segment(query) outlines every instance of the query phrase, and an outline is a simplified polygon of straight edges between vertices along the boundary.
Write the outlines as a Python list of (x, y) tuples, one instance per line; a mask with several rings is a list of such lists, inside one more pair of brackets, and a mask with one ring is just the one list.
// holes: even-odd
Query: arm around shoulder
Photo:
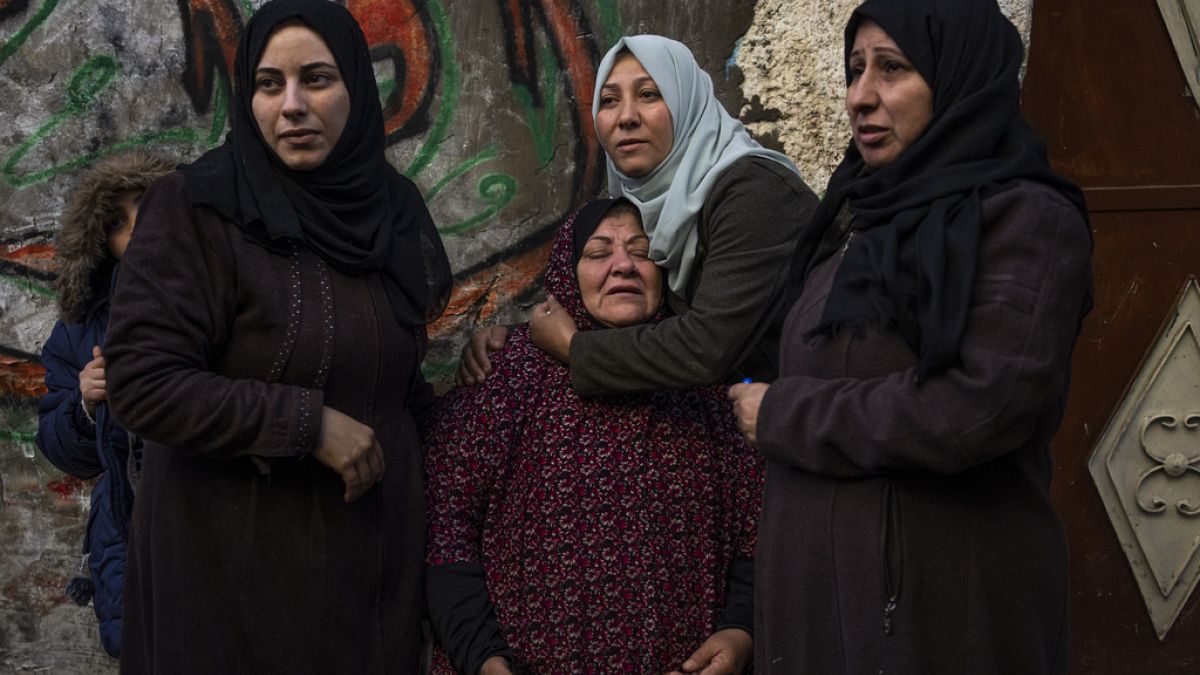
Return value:
[(797, 246), (805, 234), (818, 199), (800, 178), (777, 163), (759, 158), (737, 161), (716, 182), (700, 216), (707, 248), (699, 265), (699, 278), (688, 301), (689, 311), (656, 324), (576, 334), (571, 345), (571, 370), (574, 387), (582, 396), (721, 383), (729, 376), (783, 308), (792, 276), (791, 265)]

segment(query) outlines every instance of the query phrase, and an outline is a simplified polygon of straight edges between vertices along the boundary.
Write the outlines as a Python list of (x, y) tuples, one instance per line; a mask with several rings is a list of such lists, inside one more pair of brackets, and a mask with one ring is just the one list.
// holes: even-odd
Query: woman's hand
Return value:
[(728, 397), (733, 403), (733, 410), (738, 427), (751, 446), (757, 446), (757, 420), (761, 401), (770, 385), (762, 383), (739, 383), (729, 388)]
[(574, 321), (551, 294), (546, 301), (535, 306), (530, 322), (530, 333), (533, 344), (560, 361), (569, 365), (570, 343), (578, 329)]
[(99, 346), (94, 346), (92, 351), (93, 359), (86, 364), (79, 374), (80, 389), (84, 407), (88, 414), (94, 416), (96, 405), (106, 399), (105, 359)]
[(462, 350), (461, 358), (455, 379), (458, 386), (482, 384), (492, 371), (489, 352), (500, 350), (505, 344), (508, 334), (508, 329), (504, 326), (492, 326), (478, 331), (473, 334)]
[(340, 475), (346, 487), (344, 498), (346, 502), (354, 502), (376, 483), (382, 479), (385, 467), (383, 452), (371, 428), (334, 409), (324, 406), (322, 410), (322, 425), (318, 445), (313, 453), (313, 457)]
[(494, 656), (487, 659), (480, 668), (479, 675), (513, 675), (513, 671), (509, 668), (507, 660), (499, 656)]
[(713, 633), (681, 666), (679, 671), (673, 671), (670, 675), (680, 675), (694, 673), (702, 675), (738, 675), (743, 672), (753, 653), (753, 640), (750, 634), (739, 628), (728, 628)]

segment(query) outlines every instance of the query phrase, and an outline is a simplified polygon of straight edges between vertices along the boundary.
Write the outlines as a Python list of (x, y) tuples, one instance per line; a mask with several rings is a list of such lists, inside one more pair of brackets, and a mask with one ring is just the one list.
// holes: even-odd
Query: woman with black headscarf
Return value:
[(1081, 191), (1048, 167), (1042, 144), (1018, 114), (1021, 39), (993, 0), (868, 0), (853, 13), (845, 33), (847, 105), (853, 139), (815, 217), (825, 235), (784, 326), (780, 380), (731, 388), (740, 427), (769, 460), (756, 571), (756, 671), (771, 673), (1061, 673), (1066, 666), (1066, 541), (1049, 493), (1053, 464), (1049, 444), (1061, 420), (1068, 389), (1071, 351), (1091, 299), (1090, 234)]
[(276, 0), (265, 5), (247, 22), (236, 57), (233, 126), (227, 143), (147, 190), (113, 303), (107, 352), (112, 412), (124, 427), (146, 438), (142, 489), (135, 509), (127, 583), (122, 667), (125, 672), (416, 672), (419, 661), (424, 515), (420, 446), (414, 416), (430, 396), (418, 368), (425, 348), (425, 324), (441, 312), (449, 291), (448, 263), (421, 196), (385, 159), (382, 115), (370, 56), (361, 30), (346, 8), (321, 0)]

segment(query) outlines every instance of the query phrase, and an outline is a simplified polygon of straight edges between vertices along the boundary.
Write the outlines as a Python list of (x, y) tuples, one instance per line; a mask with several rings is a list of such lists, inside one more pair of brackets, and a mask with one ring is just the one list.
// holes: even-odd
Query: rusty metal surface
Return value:
[(1156, 1), (1150, 0), (1038, 0), (1034, 5), (1030, 55), (1022, 105), (1025, 115), (1046, 138), (1050, 155), (1055, 165), (1087, 187), (1199, 185), (1197, 159), (1200, 155), (1200, 110), (1192, 96)]
[(1087, 466), (1089, 458), (1171, 315), (1186, 279), (1200, 273), (1200, 111), (1191, 95), (1156, 0), (1038, 0), (1034, 5), (1031, 54), (1021, 102), (1026, 118), (1046, 139), (1052, 165), (1085, 187), (1095, 239), (1095, 307), (1085, 322), (1074, 353), (1072, 393), (1054, 449), (1057, 467), (1053, 496), (1066, 525), (1071, 553), (1071, 600), (1070, 673), (1200, 673), (1200, 602), (1196, 593), (1185, 602), (1165, 638), (1160, 641), (1127, 556)]
[(1200, 249), (1200, 212), (1186, 211), (1092, 213), (1095, 236), (1096, 306), (1085, 322), (1074, 352), (1072, 390), (1062, 427), (1053, 445), (1057, 468), (1052, 494), (1066, 526), (1070, 545), (1071, 625), (1071, 673), (1193, 673), (1200, 665), (1200, 612), (1195, 594), (1185, 604), (1163, 642), (1159, 641), (1134, 574), (1087, 466), (1092, 453), (1164, 326), (1164, 317), (1172, 316), (1179, 291), (1190, 275), (1200, 274), (1200, 259), (1192, 252)]

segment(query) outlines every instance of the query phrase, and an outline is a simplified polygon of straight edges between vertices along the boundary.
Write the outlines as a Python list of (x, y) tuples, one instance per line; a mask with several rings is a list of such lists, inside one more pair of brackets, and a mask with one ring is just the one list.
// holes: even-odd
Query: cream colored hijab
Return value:
[(799, 171), (789, 158), (780, 153), (764, 148), (749, 136), (740, 122), (728, 114), (715, 97), (711, 78), (698, 65), (689, 49), (680, 42), (656, 35), (623, 36), (606, 54), (598, 69), (593, 104), (593, 120), (599, 111), (602, 84), (606, 81), (620, 52), (627, 49), (640, 63), (657, 85), (670, 112), (673, 125), (673, 147), (664, 161), (645, 176), (634, 178), (623, 175), (607, 157), (609, 191), (613, 197), (626, 197), (640, 209), (645, 230), (651, 236), (650, 257), (667, 271), (669, 288), (677, 294), (683, 295), (695, 266), (698, 215), (714, 183), (732, 163), (746, 156), (762, 157), (778, 162), (799, 176)]

